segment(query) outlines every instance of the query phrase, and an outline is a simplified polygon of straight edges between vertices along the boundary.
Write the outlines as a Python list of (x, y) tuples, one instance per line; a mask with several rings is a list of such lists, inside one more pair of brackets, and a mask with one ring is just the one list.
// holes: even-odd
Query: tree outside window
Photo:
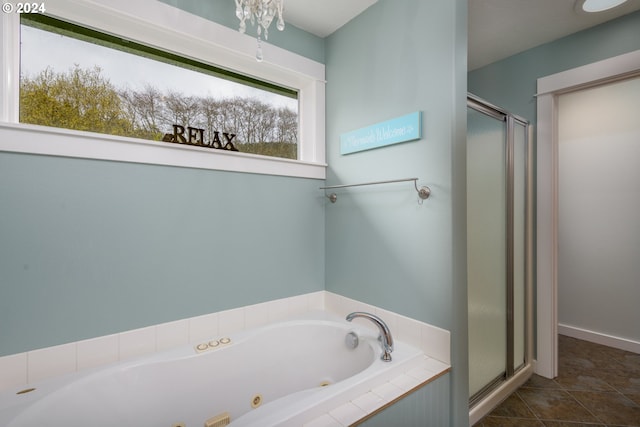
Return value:
[(146, 139), (161, 142), (165, 134), (172, 132), (174, 124), (203, 130), (206, 138), (212, 138), (216, 131), (235, 135), (232, 142), (240, 152), (294, 159), (298, 159), (298, 121), (297, 92), (186, 59), (104, 35), (39, 15), (22, 19), (21, 42), (20, 122), (48, 126)]

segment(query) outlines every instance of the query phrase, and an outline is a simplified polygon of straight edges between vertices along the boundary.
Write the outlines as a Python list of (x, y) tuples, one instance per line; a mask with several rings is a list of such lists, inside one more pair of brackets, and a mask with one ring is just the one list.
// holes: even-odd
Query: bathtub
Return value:
[[(225, 426), (240, 427), (299, 426), (362, 394), (419, 364), (426, 357), (420, 350), (396, 340), (392, 362), (380, 361), (381, 347), (377, 339), (377, 331), (333, 317), (324, 312), (317, 315), (273, 324), (227, 336), (215, 337), (207, 341), (88, 371), (76, 373), (29, 385), (21, 390), (11, 390), (0, 394), (0, 425), (6, 427), (75, 426), (164, 427)], [(357, 348), (349, 348), (344, 339), (351, 330), (359, 336)]]

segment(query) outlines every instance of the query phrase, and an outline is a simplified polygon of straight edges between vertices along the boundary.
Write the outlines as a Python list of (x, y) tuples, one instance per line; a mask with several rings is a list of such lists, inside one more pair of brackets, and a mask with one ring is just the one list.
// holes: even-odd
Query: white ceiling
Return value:
[(469, 22), (468, 69), (472, 70), (523, 51), (602, 23), (640, 9), (640, 0), (632, 0), (609, 11), (598, 13), (586, 13), (575, 7), (577, 0), (469, 0)]
[[(624, 4), (606, 12), (587, 14), (574, 6), (583, 0), (469, 0), (469, 26), (468, 69), (472, 70), (531, 48), (605, 22), (640, 9), (640, 0), (629, 0)], [(295, 26), (321, 37), (326, 37), (348, 22), (378, 0), (285, 0), (285, 20)]]
[(361, 13), (370, 6), (378, 1), (376, 0), (284, 0), (284, 18), (286, 22), (290, 23), (299, 28), (323, 38), (329, 35), (344, 25), (353, 18)]

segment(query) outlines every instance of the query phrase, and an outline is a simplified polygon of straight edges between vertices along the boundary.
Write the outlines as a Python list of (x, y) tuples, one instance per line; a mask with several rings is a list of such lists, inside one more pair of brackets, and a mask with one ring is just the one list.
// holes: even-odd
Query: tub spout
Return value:
[(365, 318), (373, 322), (378, 328), (380, 332), (379, 339), (381, 342), (383, 352), (381, 356), (381, 360), (388, 362), (392, 360), (391, 353), (393, 350), (393, 339), (390, 330), (384, 321), (376, 315), (364, 312), (354, 312), (347, 315), (346, 320), (351, 321), (355, 318), (360, 317)]

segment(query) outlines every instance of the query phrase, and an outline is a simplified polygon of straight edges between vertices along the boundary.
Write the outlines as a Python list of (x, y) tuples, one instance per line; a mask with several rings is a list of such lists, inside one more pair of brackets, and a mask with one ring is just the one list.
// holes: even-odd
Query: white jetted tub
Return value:
[[(222, 337), (217, 337), (196, 347), (184, 347), (90, 371), (76, 373), (30, 385), (22, 390), (11, 390), (0, 394), (0, 425), (6, 427), (40, 427), (44, 426), (85, 427), (148, 427), (297, 426), (322, 414), (419, 365), (425, 355), (419, 350), (396, 340), (391, 363), (380, 360), (381, 348), (377, 332), (342, 320), (328, 320), (324, 314), (317, 317), (282, 322)], [(350, 331), (356, 331), (360, 343), (353, 349), (344, 340)]]

